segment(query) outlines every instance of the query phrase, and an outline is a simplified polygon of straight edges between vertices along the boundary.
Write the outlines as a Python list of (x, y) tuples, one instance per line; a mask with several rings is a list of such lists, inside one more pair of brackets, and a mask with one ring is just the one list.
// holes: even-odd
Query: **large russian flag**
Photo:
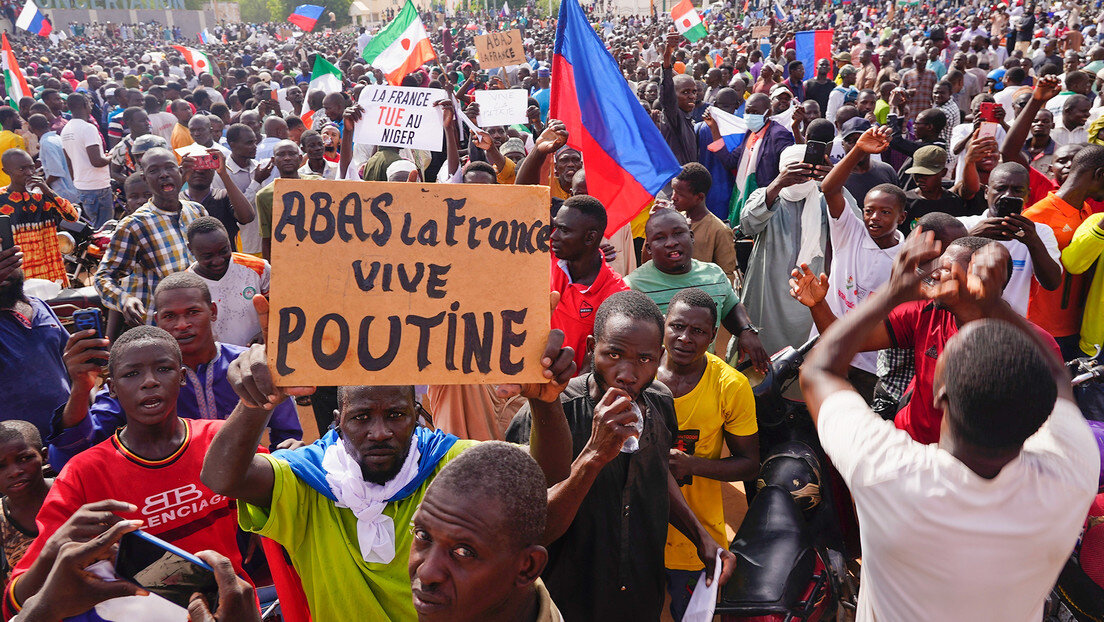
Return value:
[(287, 21), (299, 26), (304, 32), (311, 32), (324, 10), (324, 6), (305, 4), (296, 6), (292, 13), (288, 17)]
[(806, 69), (807, 75), (815, 74), (815, 63), (824, 57), (831, 62), (832, 54), (832, 43), (834, 35), (834, 30), (817, 30), (815, 31), (803, 31), (795, 33), (795, 44), (796, 60), (801, 61)]
[(637, 215), (681, 168), (667, 143), (624, 79), (617, 64), (589, 23), (577, 0), (563, 0), (560, 7), (554, 51), (549, 116), (564, 121), (569, 134), (568, 145), (582, 152), (589, 193), (603, 203), (608, 214), (607, 236), (615, 232)]

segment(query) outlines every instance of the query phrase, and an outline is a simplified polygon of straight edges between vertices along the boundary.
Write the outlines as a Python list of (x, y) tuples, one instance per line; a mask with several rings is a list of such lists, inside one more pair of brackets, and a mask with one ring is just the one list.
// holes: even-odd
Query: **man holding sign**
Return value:
[[(300, 574), (314, 622), (332, 622), (356, 619), (403, 621), (416, 620), (416, 610), (432, 610), (433, 604), (413, 598), (407, 568), (413, 534), (407, 527), (434, 477), (448, 463), (476, 443), (418, 426), (420, 410), (412, 386), (340, 387), (337, 428), (309, 447), (269, 455), (256, 453), (256, 442), (274, 408), (286, 395), (310, 392), (277, 387), (263, 346), (257, 344), (233, 363), (229, 375), (242, 401), (212, 442), (202, 473), (203, 482), (220, 493), (237, 499), (240, 526), (274, 539), (286, 548)], [(562, 347), (563, 333), (551, 330), (541, 361), (543, 382), (520, 385), (521, 394), (528, 399), (534, 422), (530, 453), (540, 465), (550, 486), (564, 479), (570, 469), (571, 438), (558, 395), (575, 371), (572, 349)], [(266, 326), (268, 303), (258, 296), (258, 309)]]

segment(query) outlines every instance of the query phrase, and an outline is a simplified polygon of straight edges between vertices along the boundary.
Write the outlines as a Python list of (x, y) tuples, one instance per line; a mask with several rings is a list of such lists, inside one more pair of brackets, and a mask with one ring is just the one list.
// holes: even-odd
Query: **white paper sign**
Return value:
[(528, 95), (526, 91), (521, 89), (509, 89), (505, 90), (483, 90), (474, 92), (475, 100), (479, 107), (479, 114), (477, 118), (477, 124), (482, 128), (505, 125), (521, 124), (527, 121), (526, 114)]
[(433, 104), (447, 98), (445, 91), (438, 89), (369, 85), (363, 88), (358, 102), (364, 109), (363, 116), (354, 128), (353, 143), (439, 151), (443, 150), (443, 110)]
[(722, 569), (721, 556), (721, 550), (718, 548), (711, 585), (706, 586), (706, 571), (702, 572), (692, 594), (683, 617), (683, 622), (711, 622), (714, 617), (719, 587), (719, 577)]

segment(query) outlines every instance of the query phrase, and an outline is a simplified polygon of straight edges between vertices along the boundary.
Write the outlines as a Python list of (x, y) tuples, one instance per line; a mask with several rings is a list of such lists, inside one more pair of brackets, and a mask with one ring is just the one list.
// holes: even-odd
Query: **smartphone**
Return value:
[(980, 124), (978, 138), (990, 137), (991, 138), (996, 138), (996, 132), (999, 125), (998, 123), (985, 121)]
[(218, 161), (216, 157), (210, 154), (202, 155), (193, 156), (194, 160), (193, 170), (209, 170), (218, 168)]
[(996, 110), (1001, 104), (993, 102), (982, 102), (980, 105), (979, 115), (982, 122), (998, 123)]
[(11, 217), (7, 215), (0, 215), (0, 250), (5, 250), (15, 246), (14, 239), (14, 235), (12, 227)]
[(994, 207), (994, 216), (1007, 216), (1021, 213), (1024, 206), (1024, 202), (1023, 198), (1017, 197), (1001, 197), (996, 200)]
[[(99, 309), (92, 308), (90, 309), (81, 309), (74, 312), (72, 316), (73, 321), (76, 331), (91, 330), (97, 331), (93, 338), (98, 339), (103, 339), (105, 335), (103, 328), (102, 317)], [(107, 360), (104, 358), (93, 358), (92, 362), (102, 367), (107, 365)]]
[(211, 610), (217, 608), (218, 587), (213, 569), (199, 558), (169, 543), (140, 530), (124, 534), (120, 542), (115, 564), (116, 574), (186, 609), (192, 594), (198, 592), (205, 598)]
[(484, 84), (488, 82), (488, 76), (482, 73), (476, 74), (476, 80), (475, 80), (477, 84)]
[(824, 165), (828, 163), (827, 158), (829, 146), (827, 142), (813, 141), (807, 141), (803, 163), (815, 165)]

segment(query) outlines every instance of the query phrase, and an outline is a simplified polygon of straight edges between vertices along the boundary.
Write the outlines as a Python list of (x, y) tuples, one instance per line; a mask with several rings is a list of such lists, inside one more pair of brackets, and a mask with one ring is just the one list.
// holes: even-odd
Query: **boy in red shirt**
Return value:
[[(126, 425), (105, 441), (73, 457), (58, 476), (37, 517), (39, 534), (15, 569), (5, 592), (3, 606), (6, 619), (14, 615), (25, 601), (42, 587), (62, 544), (72, 539), (93, 538), (121, 520), (139, 520), (144, 530), (192, 553), (209, 549), (229, 557), (236, 573), (246, 577), (236, 540), (237, 524), (233, 501), (212, 491), (200, 482), (200, 473), (207, 448), (223, 422), (219, 420), (187, 420), (177, 417), (176, 401), (184, 376), (181, 352), (175, 339), (163, 329), (142, 325), (122, 335), (112, 346), (109, 359), (110, 389), (126, 415)], [(82, 339), (85, 357), (76, 359), (84, 366), (96, 365), (89, 360), (102, 354), (104, 340)], [(98, 512), (78, 512), (82, 505), (116, 499)]]

